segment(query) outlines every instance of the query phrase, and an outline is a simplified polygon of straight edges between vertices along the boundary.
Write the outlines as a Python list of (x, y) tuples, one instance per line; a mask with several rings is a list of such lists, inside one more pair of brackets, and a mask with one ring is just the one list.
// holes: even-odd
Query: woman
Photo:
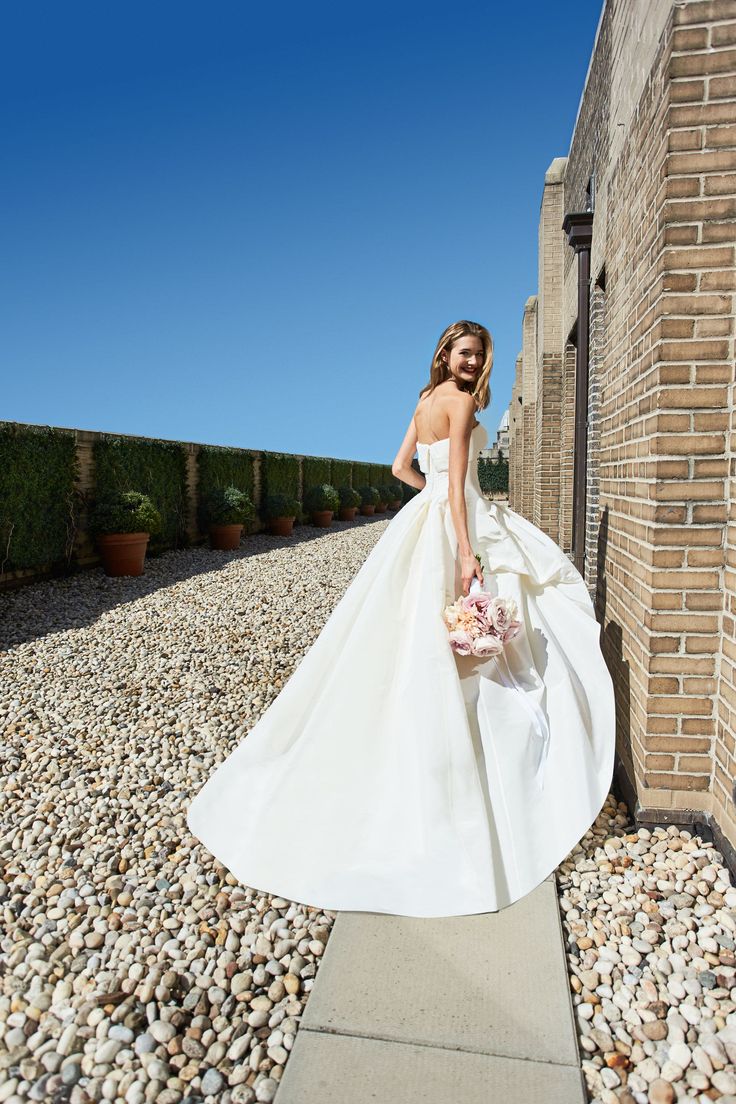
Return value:
[[(243, 884), (320, 908), (434, 917), (497, 911), (529, 893), (556, 868), (595, 819), (607, 796), (612, 774), (615, 737), (613, 686), (599, 646), (599, 628), (584, 581), (570, 560), (547, 535), (507, 506), (484, 499), (477, 475), (477, 458), (488, 437), (474, 413), (488, 405), (493, 349), (489, 331), (477, 323), (461, 321), (447, 328), (437, 344), (430, 375), (393, 466), (394, 474), (420, 491), (394, 516), (278, 697), (195, 797), (186, 815), (190, 829)], [(491, 595), (515, 600), (522, 629), (496, 657), (460, 655), (451, 649), (443, 610), (461, 594), (467, 594), (474, 577)], [(410, 467), (416, 449), (422, 474)]]

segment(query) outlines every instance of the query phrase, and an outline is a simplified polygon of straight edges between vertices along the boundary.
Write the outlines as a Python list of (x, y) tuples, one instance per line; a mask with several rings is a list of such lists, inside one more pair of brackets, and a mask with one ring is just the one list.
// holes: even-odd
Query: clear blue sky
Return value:
[(536, 290), (538, 221), (544, 174), (553, 158), (567, 153), (600, 12), (597, 0), (534, 1), (520, 6), (446, 1), (288, 4), (156, 2), (43, 4), (33, 1), (4, 7), (0, 45), (0, 113), (4, 164), (0, 177), (0, 343), (3, 381), (1, 419), (384, 462), (393, 460), (428, 372), (432, 351), (445, 326), (463, 316), (486, 324), (496, 340), (491, 404), (480, 417), (492, 437), (511, 394), (524, 302)]

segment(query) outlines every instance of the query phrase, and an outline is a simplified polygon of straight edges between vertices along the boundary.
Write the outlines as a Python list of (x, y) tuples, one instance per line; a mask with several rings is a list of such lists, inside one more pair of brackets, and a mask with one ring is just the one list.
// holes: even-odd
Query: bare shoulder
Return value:
[(460, 390), (456, 388), (452, 394), (448, 396), (450, 400), (455, 406), (457, 410), (463, 413), (471, 413), (475, 411), (475, 401), (473, 395), (469, 392)]
[[(473, 410), (475, 405), (472, 394), (460, 389), (450, 381), (446, 380), (435, 388), (436, 402), (447, 411), (451, 408), (457, 411)], [(426, 401), (429, 395), (425, 395), (421, 401)]]
[(476, 407), (473, 395), (469, 392), (454, 389), (453, 393), (447, 395), (447, 411), (451, 426), (456, 425), (462, 428), (473, 425), (475, 416)]
[(420, 437), (427, 440), (433, 440), (445, 436), (453, 436), (456, 431), (463, 433), (473, 424), (473, 418), (476, 410), (475, 401), (471, 393), (461, 390), (451, 380), (446, 380), (432, 388), (427, 387), (421, 392), (413, 417), (413, 422)]

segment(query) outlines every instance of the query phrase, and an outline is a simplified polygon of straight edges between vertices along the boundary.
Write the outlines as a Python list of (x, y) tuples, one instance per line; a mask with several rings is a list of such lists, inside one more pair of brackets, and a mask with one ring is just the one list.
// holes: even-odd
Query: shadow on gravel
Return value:
[[(87, 626), (107, 611), (183, 581), (224, 568), (236, 561), (259, 557), (279, 548), (293, 547), (321, 540), (340, 532), (354, 531), (396, 517), (397, 511), (371, 516), (358, 515), (353, 522), (334, 521), (328, 529), (305, 525), (296, 527), (291, 537), (276, 536), (263, 532), (247, 536), (239, 549), (234, 551), (213, 551), (206, 545), (168, 551), (146, 559), (143, 576), (113, 578), (106, 576), (101, 566), (82, 569), (70, 575), (29, 584), (0, 593), (0, 652), (49, 634)], [(84, 602), (78, 601), (83, 593)]]

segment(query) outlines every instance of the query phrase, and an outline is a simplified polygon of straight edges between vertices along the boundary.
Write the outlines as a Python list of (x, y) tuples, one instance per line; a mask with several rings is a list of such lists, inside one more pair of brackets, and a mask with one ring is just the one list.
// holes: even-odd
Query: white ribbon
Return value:
[[(518, 694), (524, 707), (533, 721), (535, 732), (540, 741), (539, 753), (534, 777), (540, 789), (544, 790), (544, 770), (549, 750), (550, 740), (550, 732), (546, 717), (540, 706), (530, 698), (529, 693), (515, 678), (504, 652), (494, 657), (501, 680), (506, 687), (515, 690)], [(470, 583), (469, 593), (484, 592), (479, 579), (475, 575)], [(508, 677), (505, 673), (499, 660), (502, 656)]]
[[(502, 681), (506, 687), (517, 691), (524, 707), (532, 718), (537, 736), (541, 742), (534, 778), (540, 790), (544, 790), (544, 771), (550, 744), (550, 732), (547, 720), (542, 709), (529, 695), (528, 691), (516, 681), (504, 652), (499, 655), (493, 657), (496, 661), (498, 671)], [(508, 675), (508, 679), (504, 673), (500, 660), (502, 655)]]

